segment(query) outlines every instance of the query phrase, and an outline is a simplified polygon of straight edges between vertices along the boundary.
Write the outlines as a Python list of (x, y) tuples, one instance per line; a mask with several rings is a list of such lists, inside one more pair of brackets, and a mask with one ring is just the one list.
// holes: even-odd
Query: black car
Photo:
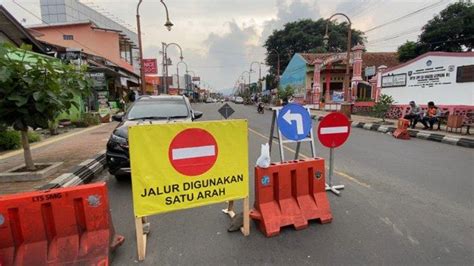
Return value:
[(167, 123), (171, 121), (175, 121), (190, 122), (201, 117), (204, 113), (192, 110), (189, 100), (183, 96), (174, 96), (164, 95), (162, 96), (143, 96), (137, 99), (131, 106), (125, 114), (113, 116), (113, 120), (121, 122), (113, 132), (107, 144), (106, 159), (109, 172), (119, 180), (125, 179), (130, 177), (130, 165), (128, 139), (128, 127), (132, 125), (143, 124), (151, 124)]

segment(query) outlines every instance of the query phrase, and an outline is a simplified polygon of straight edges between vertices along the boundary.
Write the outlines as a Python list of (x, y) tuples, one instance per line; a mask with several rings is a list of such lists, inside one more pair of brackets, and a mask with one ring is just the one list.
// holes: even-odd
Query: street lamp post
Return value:
[(176, 67), (177, 69), (178, 82), (177, 86), (178, 84), (178, 89), (180, 88), (179, 75), (179, 64), (181, 63), (185, 64), (186, 68), (186, 75), (188, 72), (188, 65), (183, 61), (181, 61), (177, 63)]
[(250, 73), (254, 71), (251, 70), (249, 71), (245, 71), (240, 74), (239, 78), (241, 78), (244, 82), (244, 86), (243, 90), (245, 91), (245, 79), (244, 75), (247, 74), (249, 75), (249, 91), (250, 89)]
[[(143, 64), (143, 51), (141, 34), (141, 30), (140, 17), (139, 10), (140, 6), (143, 1), (144, 0), (139, 0), (136, 10), (137, 28), (138, 42), (139, 46), (140, 68), (140, 78), (141, 80), (140, 85), (142, 92), (142, 94), (145, 94), (146, 90), (146, 86), (144, 69)], [(167, 19), (164, 25), (167, 28), (169, 32), (174, 24), (170, 22), (169, 15), (168, 9), (166, 5), (163, 0), (159, 1), (162, 3), (165, 9), (166, 13), (166, 19)]]
[[(180, 59), (181, 61), (184, 59), (181, 46), (179, 44), (175, 43), (171, 43), (167, 44), (164, 44), (164, 48), (163, 55), (165, 59), (164, 62), (165, 62), (164, 67), (165, 71), (164, 84), (164, 93), (167, 94), (168, 92), (168, 84), (167, 80), (168, 74), (168, 63), (167, 50), (169, 46), (174, 45), (179, 48), (180, 54)], [(179, 77), (178, 78), (179, 80)]]
[(187, 69), (187, 72), (190, 72), (194, 75), (191, 77), (196, 77), (196, 73), (194, 71), (190, 70)]
[[(247, 71), (243, 71), (240, 76), (240, 77), (244, 77), (242, 76), (247, 73), (248, 74), (248, 78), (249, 82), (248, 81), (249, 88), (250, 90), (250, 83), (251, 75), (250, 77), (251, 73), (252, 72)], [(244, 91), (245, 89), (245, 78), (243, 78), (244, 84)]]
[[(261, 80), (261, 62), (255, 61), (253, 61), (250, 65), (250, 72), (254, 71), (252, 69), (253, 64), (256, 63), (259, 65), (259, 75), (258, 84), (260, 84)], [(249, 83), (250, 85), (250, 80)], [(260, 90), (261, 92), (261, 87)]]
[[(192, 73), (191, 82), (190, 86), (191, 85), (190, 91), (193, 93), (194, 93), (194, 83), (193, 78), (196, 77), (196, 73), (194, 71), (187, 69), (187, 73)], [(193, 96), (194, 98), (194, 95)]]
[(338, 15), (342, 16), (346, 18), (348, 22), (347, 46), (347, 55), (346, 70), (344, 78), (344, 101), (349, 103), (350, 99), (349, 90), (350, 68), (349, 62), (350, 62), (351, 39), (351, 21), (348, 16), (342, 13), (335, 13), (327, 20), (326, 27), (325, 36), (324, 34), (323, 40), (325, 45), (328, 45), (329, 38), (328, 31), (328, 27), (331, 20), (334, 16), (338, 16)]

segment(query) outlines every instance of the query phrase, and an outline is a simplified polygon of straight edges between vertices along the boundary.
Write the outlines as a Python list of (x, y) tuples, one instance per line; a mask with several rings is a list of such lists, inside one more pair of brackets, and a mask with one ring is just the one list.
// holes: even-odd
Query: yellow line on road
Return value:
[[(34, 144), (30, 146), (30, 150), (32, 150), (51, 144), (71, 137), (88, 132), (89, 131), (96, 129), (103, 126), (107, 125), (107, 123), (105, 123), (99, 125), (84, 129), (76, 132), (68, 133), (55, 137), (50, 138), (44, 141)], [(23, 149), (19, 149), (2, 155), (0, 155), (0, 160), (8, 158), (23, 153)]]
[(343, 172), (342, 172), (335, 170), (334, 172), (339, 175), (351, 181), (367, 188), (371, 188), (371, 186), (370, 185), (358, 180), (358, 179), (355, 178)]
[[(355, 183), (367, 188), (371, 188), (371, 186), (343, 172), (341, 172), (336, 170), (333, 172)], [(250, 128), (248, 128), (249, 131), (267, 140), (269, 139), (269, 136), (266, 136)], [(284, 149), (296, 154), (296, 150), (295, 150), (284, 145), (283, 144)], [(300, 156), (305, 159), (308, 159), (312, 157), (310, 157), (300, 152)], [(274, 140), (272, 140), (273, 143), (278, 144), (278, 142)]]

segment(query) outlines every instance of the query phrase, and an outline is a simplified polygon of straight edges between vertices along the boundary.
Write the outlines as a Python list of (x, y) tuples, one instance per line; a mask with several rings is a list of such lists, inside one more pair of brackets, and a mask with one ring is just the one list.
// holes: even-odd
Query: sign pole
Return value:
[(270, 136), (268, 144), (269, 144), (269, 150), (271, 156), (272, 145), (274, 137), (274, 131), (276, 120), (276, 110), (272, 110), (273, 112), (272, 118), (272, 122), (270, 132)]
[[(228, 215), (229, 215), (230, 218), (232, 218), (235, 216), (234, 205), (234, 201), (232, 200), (230, 201), (228, 201), (227, 207), (226, 209), (222, 209), (222, 212)], [(230, 114), (228, 113), (229, 109), (224, 106), (223, 107), (225, 108), (221, 109), (226, 113), (223, 114), (224, 120), (227, 120), (228, 118), (232, 113)]]
[[(248, 236), (250, 233), (249, 209), (249, 200), (248, 195), (247, 197), (243, 199), (243, 225), (241, 228), (241, 232), (244, 236)], [(227, 120), (235, 111), (226, 103), (220, 108), (219, 108), (218, 112), (222, 115), (225, 120)], [(222, 212), (228, 215), (231, 219), (235, 217), (236, 215), (235, 211), (234, 210), (234, 200), (229, 200), (227, 203), (227, 207), (226, 209), (222, 209)]]
[(136, 238), (137, 244), (138, 260), (142, 262), (145, 258), (146, 254), (147, 234), (144, 233), (143, 222), (142, 218), (138, 217), (135, 218)]
[(340, 191), (338, 190), (344, 189), (344, 185), (333, 185), (332, 180), (334, 169), (334, 148), (330, 148), (329, 163), (329, 169), (328, 182), (326, 185), (326, 191), (331, 191), (337, 195), (340, 196)]
[(323, 146), (330, 148), (329, 161), (329, 172), (326, 185), (326, 191), (330, 191), (334, 193), (339, 196), (341, 192), (338, 190), (344, 189), (344, 185), (333, 185), (332, 179), (334, 172), (334, 149), (340, 146), (345, 143), (349, 136), (350, 132), (350, 123), (348, 119), (344, 114), (335, 112), (337, 113), (332, 113), (324, 117), (319, 124), (318, 129), (318, 136), (319, 140)]

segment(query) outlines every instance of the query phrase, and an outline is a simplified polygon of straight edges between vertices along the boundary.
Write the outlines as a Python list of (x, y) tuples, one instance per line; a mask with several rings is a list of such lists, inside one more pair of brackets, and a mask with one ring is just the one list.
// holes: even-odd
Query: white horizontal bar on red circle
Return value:
[(183, 148), (173, 149), (172, 152), (172, 158), (173, 160), (186, 159), (197, 158), (202, 157), (215, 156), (215, 146), (213, 145), (210, 145), (206, 146), (200, 146), (187, 148)]
[(320, 134), (333, 134), (344, 133), (348, 133), (349, 128), (346, 126), (341, 126), (339, 127), (325, 127), (321, 128)]

